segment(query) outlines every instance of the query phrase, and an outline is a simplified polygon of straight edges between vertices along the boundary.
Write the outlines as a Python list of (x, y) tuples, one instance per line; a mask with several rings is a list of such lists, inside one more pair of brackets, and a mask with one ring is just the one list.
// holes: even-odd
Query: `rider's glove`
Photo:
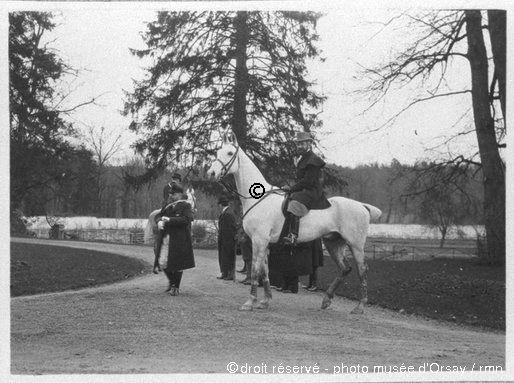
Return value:
[(157, 226), (159, 230), (163, 230), (164, 228), (164, 224), (166, 223), (162, 220), (160, 220), (157, 224)]

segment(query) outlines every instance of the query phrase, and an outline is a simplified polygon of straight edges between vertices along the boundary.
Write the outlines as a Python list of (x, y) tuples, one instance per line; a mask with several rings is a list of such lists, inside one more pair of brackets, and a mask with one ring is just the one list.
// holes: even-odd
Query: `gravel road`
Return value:
[[(322, 293), (301, 292), (297, 295), (275, 293), (269, 311), (239, 312), (238, 307), (247, 299), (249, 288), (238, 283), (217, 280), (218, 263), (215, 251), (195, 250), (197, 268), (184, 272), (181, 293), (177, 298), (164, 293), (167, 283), (164, 274), (147, 274), (130, 280), (82, 290), (11, 298), (11, 374), (195, 373), (227, 373), (227, 364), (238, 372), (257, 372), (277, 373), (298, 370), (323, 373), (370, 372), (405, 367), (415, 371), (463, 368), (476, 371), (482, 366), (497, 366), (505, 368), (505, 333), (477, 329), (401, 314), (375, 307), (368, 307), (364, 315), (349, 314), (356, 303), (336, 296), (329, 310), (320, 310)], [(153, 255), (150, 247), (78, 242), (22, 239), (11, 240), (106, 251), (138, 258), (151, 264)]]

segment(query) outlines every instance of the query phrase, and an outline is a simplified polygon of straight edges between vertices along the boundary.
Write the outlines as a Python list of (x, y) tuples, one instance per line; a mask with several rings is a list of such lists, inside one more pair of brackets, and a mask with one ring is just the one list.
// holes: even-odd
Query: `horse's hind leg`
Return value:
[(346, 241), (340, 237), (335, 239), (322, 239), (332, 259), (338, 268), (338, 274), (334, 280), (332, 281), (327, 290), (323, 299), (321, 307), (323, 309), (329, 307), (332, 301), (335, 291), (344, 277), (351, 271), (351, 267), (347, 263), (344, 256), (345, 250)]
[(358, 272), (360, 280), (360, 300), (358, 304), (350, 313), (357, 314), (362, 314), (364, 311), (364, 307), (367, 303), (368, 299), (367, 290), (367, 274), (368, 268), (366, 263), (364, 251), (362, 247), (352, 246), (351, 249), (358, 268)]

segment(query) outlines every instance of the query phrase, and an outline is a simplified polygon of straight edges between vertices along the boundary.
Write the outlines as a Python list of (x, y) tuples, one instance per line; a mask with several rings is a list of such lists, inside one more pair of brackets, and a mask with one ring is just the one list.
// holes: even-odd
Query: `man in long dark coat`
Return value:
[(172, 295), (178, 295), (183, 272), (183, 270), (189, 269), (195, 267), (194, 255), (193, 253), (191, 233), (191, 224), (193, 217), (191, 206), (183, 193), (177, 192), (172, 194), (171, 198), (173, 202), (161, 210), (161, 217), (158, 224), (170, 238), (168, 250), (167, 264), (164, 271), (169, 281), (169, 285), (167, 290)]
[(217, 202), (221, 206), (222, 211), (219, 217), (218, 226), (219, 233), (218, 234), (218, 254), (221, 276), (217, 277), (218, 279), (229, 280), (234, 280), (235, 256), (236, 236), (237, 230), (236, 217), (229, 204), (228, 198), (222, 195)]
[[(162, 204), (161, 211), (165, 209), (168, 204), (172, 202), (170, 199), (171, 195), (175, 193), (183, 193), (184, 189), (181, 183), (181, 175), (178, 173), (173, 173), (171, 181), (164, 186), (163, 191), (163, 200)], [(165, 234), (165, 231), (157, 229), (154, 233), (154, 267), (153, 271), (156, 275), (160, 270), (159, 259)], [(158, 214), (155, 218), (157, 222), (161, 219), (161, 214)]]
[(312, 242), (312, 272), (309, 276), (309, 282), (307, 286), (302, 286), (307, 290), (312, 292), (318, 290), (319, 288), (317, 284), (318, 280), (318, 268), (324, 266), (323, 257), (323, 253), (322, 242), (321, 238)]
[(240, 281), (242, 283), (246, 285), (250, 285), (251, 283), (252, 254), (252, 243), (250, 238), (244, 231), (241, 226), (238, 231), (238, 240), (241, 250), (242, 257), (244, 262), (244, 268), (240, 271), (246, 275), (245, 279)]
[(320, 209), (327, 208), (331, 205), (325, 197), (321, 183), (322, 173), (322, 169), (326, 163), (312, 151), (312, 136), (307, 132), (299, 132), (295, 139), (299, 151), (301, 155), (296, 165), (296, 183), (290, 187), (286, 186), (282, 188), (290, 193), (290, 200), (287, 211), (286, 217), (285, 226), (289, 231), (283, 239), (284, 244), (296, 245), (298, 237), (300, 218), (308, 213), (309, 209)]

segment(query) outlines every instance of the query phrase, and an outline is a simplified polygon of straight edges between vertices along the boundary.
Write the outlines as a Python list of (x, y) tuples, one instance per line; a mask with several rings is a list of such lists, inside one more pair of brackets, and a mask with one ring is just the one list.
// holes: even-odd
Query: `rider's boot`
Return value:
[(298, 235), (299, 231), (299, 225), (300, 217), (299, 217), (295, 215), (290, 212), (288, 212), (285, 220), (289, 220), (289, 233), (282, 239), (285, 244), (288, 244), (294, 246), (297, 244)]

